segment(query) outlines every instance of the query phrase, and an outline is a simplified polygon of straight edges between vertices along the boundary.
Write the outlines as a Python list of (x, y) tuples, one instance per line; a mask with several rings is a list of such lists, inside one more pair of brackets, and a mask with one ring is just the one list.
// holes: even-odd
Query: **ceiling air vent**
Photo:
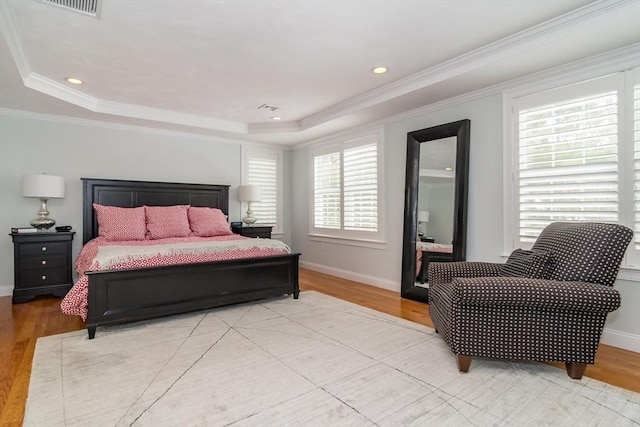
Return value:
[(96, 17), (98, 16), (100, 7), (99, 7), (102, 0), (39, 0), (43, 3), (57, 6), (91, 16)]

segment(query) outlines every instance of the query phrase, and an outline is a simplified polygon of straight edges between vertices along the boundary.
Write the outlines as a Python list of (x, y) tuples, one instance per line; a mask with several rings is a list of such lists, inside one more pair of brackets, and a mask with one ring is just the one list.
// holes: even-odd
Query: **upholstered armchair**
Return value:
[(504, 264), (472, 262), (430, 263), (428, 272), (430, 315), (436, 329), (457, 357), (458, 367), (461, 372), (467, 372), (473, 357), (564, 362), (570, 378), (581, 379), (587, 364), (593, 364), (607, 314), (620, 306), (620, 295), (612, 286), (615, 280), (626, 249), (633, 235), (632, 230), (621, 225), (597, 223), (558, 223), (551, 224), (543, 230), (530, 251), (516, 249)]

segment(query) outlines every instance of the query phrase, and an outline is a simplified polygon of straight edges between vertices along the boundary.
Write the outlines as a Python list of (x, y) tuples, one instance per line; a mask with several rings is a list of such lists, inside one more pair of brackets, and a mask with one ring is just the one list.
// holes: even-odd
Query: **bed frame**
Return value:
[[(154, 318), (288, 294), (297, 299), (299, 294), (298, 271), (299, 252), (286, 255), (135, 269), (96, 271), (86, 272), (89, 281), (87, 330), (90, 339), (94, 339), (97, 326)], [(228, 215), (229, 185), (186, 184), (158, 182), (114, 180), (83, 178), (83, 243), (98, 236), (98, 225), (92, 203), (120, 207), (187, 205), (219, 208)]]
[(451, 253), (436, 252), (426, 251), (422, 251), (422, 260), (420, 272), (418, 276), (418, 280), (421, 284), (425, 284), (428, 279), (428, 267), (430, 262), (453, 262), (453, 254)]

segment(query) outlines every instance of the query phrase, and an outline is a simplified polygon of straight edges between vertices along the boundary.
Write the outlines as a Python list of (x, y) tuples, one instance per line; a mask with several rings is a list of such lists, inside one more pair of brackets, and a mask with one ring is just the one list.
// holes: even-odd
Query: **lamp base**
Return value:
[(249, 226), (253, 226), (253, 225), (257, 220), (257, 218), (253, 216), (248, 215), (243, 218), (242, 219), (243, 222)]
[(41, 206), (40, 210), (38, 212), (38, 218), (33, 219), (30, 223), (31, 226), (35, 228), (40, 232), (43, 232), (52, 227), (56, 223), (54, 219), (48, 217), (49, 212), (47, 208), (46, 204), (48, 200), (47, 198), (40, 198)]
[(248, 204), (248, 208), (246, 214), (246, 215), (242, 220), (243, 222), (249, 226), (251, 226), (257, 221), (257, 217), (253, 216), (253, 212), (251, 208), (251, 201), (249, 201)]
[(56, 223), (55, 220), (48, 217), (40, 217), (35, 219), (30, 222), (30, 225), (35, 228), (42, 232), (52, 227)]

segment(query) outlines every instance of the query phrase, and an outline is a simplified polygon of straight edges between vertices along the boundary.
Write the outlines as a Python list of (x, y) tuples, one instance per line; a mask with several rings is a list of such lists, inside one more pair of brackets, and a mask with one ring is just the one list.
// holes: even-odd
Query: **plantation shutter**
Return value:
[(640, 251), (640, 78), (638, 77), (640, 73), (637, 69), (635, 73), (636, 77), (633, 88), (633, 122), (634, 156), (634, 198), (633, 202), (634, 241), (635, 249)]
[(378, 231), (378, 171), (377, 144), (375, 142), (344, 150), (344, 230)]
[(341, 229), (341, 155), (340, 151), (337, 151), (314, 156), (314, 227), (318, 228), (337, 229)]
[[(561, 99), (520, 109), (518, 114), (519, 164), (519, 234), (521, 243), (534, 241), (545, 226), (554, 221), (589, 221), (618, 222), (618, 98), (616, 90), (606, 90), (579, 97)], [(636, 177), (636, 201), (639, 192)], [(638, 211), (636, 206), (636, 221), (638, 221)], [(636, 157), (638, 152), (638, 143), (636, 143)], [(636, 170), (640, 161), (636, 161)]]
[(247, 160), (247, 184), (258, 186), (261, 190), (261, 201), (252, 203), (252, 208), (258, 224), (277, 226), (277, 205), (278, 173), (278, 158), (276, 154), (272, 156), (250, 156)]

